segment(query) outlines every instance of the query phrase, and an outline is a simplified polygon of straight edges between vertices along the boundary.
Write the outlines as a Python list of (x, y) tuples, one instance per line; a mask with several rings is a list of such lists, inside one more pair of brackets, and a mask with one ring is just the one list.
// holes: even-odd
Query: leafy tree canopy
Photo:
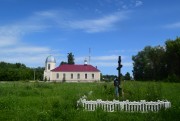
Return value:
[(40, 67), (36, 68), (31, 68), (27, 67), (23, 64), (19, 63), (11, 64), (13, 63), (0, 62), (0, 81), (12, 81), (27, 80), (33, 80), (34, 78), (34, 72), (35, 74), (36, 80), (43, 80), (43, 76), (44, 68)]
[(131, 80), (131, 77), (129, 72), (127, 72), (124, 76), (124, 80)]
[(67, 56), (68, 60), (68, 64), (75, 64), (74, 59), (75, 61), (74, 56), (72, 53), (73, 52), (67, 54), (69, 55)]
[(149, 46), (146, 46), (142, 51), (138, 52), (138, 54), (134, 56), (132, 56), (133, 64), (133, 73), (134, 79), (139, 80), (162, 80), (167, 79), (167, 78), (172, 76), (174, 79), (175, 77), (177, 78), (173, 81), (178, 80), (179, 82), (180, 76), (180, 39), (178, 36), (176, 40), (168, 40), (165, 42), (165, 46), (157, 46), (153, 47)]

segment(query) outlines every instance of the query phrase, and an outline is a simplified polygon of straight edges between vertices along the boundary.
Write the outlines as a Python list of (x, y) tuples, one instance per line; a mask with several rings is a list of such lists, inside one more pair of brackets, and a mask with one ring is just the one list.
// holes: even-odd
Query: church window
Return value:
[(48, 64), (48, 70), (50, 70), (50, 64)]
[(56, 78), (59, 79), (59, 73), (57, 73)]
[(80, 74), (77, 74), (77, 79), (80, 79)]
[(71, 74), (71, 79), (73, 79), (73, 74)]
[(87, 74), (85, 74), (85, 79), (87, 79)]
[(94, 74), (92, 74), (92, 79), (94, 79)]
[(64, 72), (63, 76), (63, 80), (67, 79), (66, 78), (66, 74)]

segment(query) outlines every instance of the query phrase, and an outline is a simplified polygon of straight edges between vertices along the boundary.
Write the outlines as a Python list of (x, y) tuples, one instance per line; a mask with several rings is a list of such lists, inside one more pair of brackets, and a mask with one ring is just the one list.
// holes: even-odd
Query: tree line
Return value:
[(36, 68), (32, 68), (26, 67), (26, 65), (19, 63), (11, 64), (13, 63), (0, 62), (0, 81), (12, 81), (27, 80), (43, 80), (43, 76), (44, 68), (40, 67)]
[[(107, 75), (109, 74), (103, 75), (101, 73), (101, 81), (110, 82), (114, 81), (115, 78), (118, 78), (117, 75)], [(129, 72), (128, 71), (125, 75), (121, 74), (120, 77), (121, 75), (121, 80), (132, 80), (132, 78)]]
[[(151, 47), (153, 46), (148, 46), (144, 47), (144, 49), (138, 52), (137, 55), (132, 56), (133, 64), (133, 76), (135, 80), (139, 80), (146, 81), (154, 80), (158, 81), (159, 80), (163, 80), (171, 82), (180, 82), (180, 37), (178, 37), (174, 40), (170, 39), (166, 41), (164, 46), (157, 46)], [(37, 80), (43, 80), (43, 75), (44, 69), (43, 67), (33, 68), (26, 67), (26, 65), (19, 63), (17, 63), (13, 64), (4, 62), (0, 62), (0, 81), (8, 81), (29, 80), (34, 80), (34, 76), (36, 81)], [(74, 56), (72, 53), (68, 53), (67, 59), (68, 58), (67, 62), (61, 62), (60, 65), (63, 64), (75, 64), (74, 61)], [(113, 75), (101, 75), (101, 79), (105, 81), (112, 80), (117, 76)], [(124, 76), (122, 75), (123, 80), (130, 80), (131, 78), (129, 71)]]
[(137, 53), (137, 55), (133, 56), (132, 55), (133, 65), (133, 75), (135, 80), (145, 80), (143, 81), (150, 80), (163, 80), (173, 82), (180, 82), (180, 37), (178, 37), (174, 40), (172, 40), (170, 39), (165, 42), (165, 46), (157, 46), (153, 47), (151, 46), (147, 46), (142, 50)]
[[(15, 81), (24, 80), (22, 81), (27, 80), (38, 80), (43, 81), (43, 76), (44, 70), (45, 68), (43, 67), (31, 68), (25, 66), (27, 65), (19, 63), (12, 64), (14, 63), (0, 62), (0, 81)], [(67, 62), (63, 62), (63, 60), (60, 64), (60, 65), (63, 64), (75, 64), (74, 60), (74, 56), (71, 51), (71, 53), (68, 53), (67, 60)]]

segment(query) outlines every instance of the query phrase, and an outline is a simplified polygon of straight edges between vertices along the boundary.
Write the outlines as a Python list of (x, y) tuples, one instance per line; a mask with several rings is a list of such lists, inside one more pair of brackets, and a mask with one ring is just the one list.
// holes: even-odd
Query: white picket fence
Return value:
[(137, 112), (150, 112), (148, 111), (156, 112), (163, 108), (165, 108), (166, 109), (171, 107), (171, 103), (168, 101), (162, 101), (158, 100), (157, 102), (152, 102), (154, 101), (147, 102), (144, 100), (142, 100), (138, 102), (135, 101), (131, 102), (127, 100), (125, 101), (120, 101), (116, 100), (110, 101), (103, 101), (100, 99), (95, 100), (97, 101), (87, 101), (86, 99), (82, 99), (81, 97), (81, 99), (77, 101), (78, 106), (82, 106), (84, 110), (90, 111), (94, 111), (98, 108), (99, 108), (105, 111), (109, 112), (120, 111)]

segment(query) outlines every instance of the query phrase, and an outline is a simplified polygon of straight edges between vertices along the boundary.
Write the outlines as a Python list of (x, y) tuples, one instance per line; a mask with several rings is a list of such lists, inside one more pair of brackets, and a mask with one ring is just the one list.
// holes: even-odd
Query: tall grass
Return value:
[(167, 110), (163, 110), (157, 113), (137, 113), (117, 112), (111, 113), (105, 112), (99, 109), (94, 112), (88, 112), (81, 109), (77, 110), (76, 103), (77, 100), (85, 94), (89, 100), (103, 99), (104, 100), (112, 100), (115, 98), (114, 93), (114, 88), (112, 83), (60, 83), (28, 82), (22, 82), (0, 83), (0, 121), (63, 121), (100, 121), (110, 121), (117, 120), (115, 121), (130, 120), (140, 120), (138, 121), (151, 120), (153, 121), (158, 120), (162, 121), (165, 120), (173, 120), (180, 119), (180, 83), (168, 83), (146, 82), (137, 82), (123, 82), (122, 86), (124, 93), (124, 98), (120, 97), (119, 100), (125, 100), (127, 99), (132, 101), (137, 100), (159, 100), (168, 100), (172, 102), (172, 108)]

